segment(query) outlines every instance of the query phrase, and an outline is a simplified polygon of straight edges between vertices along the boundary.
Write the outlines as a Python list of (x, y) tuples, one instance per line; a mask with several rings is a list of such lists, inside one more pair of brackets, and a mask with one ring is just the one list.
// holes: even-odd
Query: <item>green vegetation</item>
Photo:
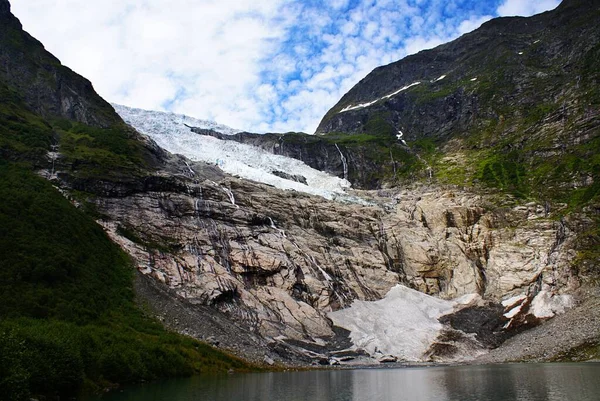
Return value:
[(480, 164), (478, 169), (481, 182), (488, 186), (497, 188), (510, 193), (518, 197), (526, 197), (529, 192), (526, 177), (526, 169), (520, 157), (519, 153), (513, 151), (507, 154), (494, 154), (480, 161)]
[(596, 341), (588, 341), (567, 351), (559, 353), (556, 357), (552, 358), (551, 362), (578, 362), (585, 361), (596, 360), (600, 359), (600, 342)]
[(35, 167), (48, 166), (46, 155), (53, 145), (57, 145), (61, 155), (60, 163), (74, 176), (85, 178), (113, 179), (121, 177), (138, 176), (151, 167), (152, 156), (139, 140), (134, 131), (122, 122), (110, 128), (97, 128), (63, 119), (46, 120), (29, 110), (18, 93), (0, 82), (0, 131), (0, 156), (8, 160), (29, 162)]
[(0, 116), (0, 155), (3, 159), (18, 161), (27, 161), (35, 164), (40, 163), (54, 142), (54, 138), (52, 128), (47, 122), (30, 111), (23, 104), (21, 99), (17, 93), (0, 82)]
[[(31, 396), (62, 397), (120, 384), (171, 376), (225, 372), (229, 369), (246, 370), (254, 367), (197, 341), (167, 331), (157, 322), (145, 316), (133, 303), (133, 269), (128, 258), (106, 235), (93, 219), (95, 212), (86, 201), (78, 210), (47, 181), (34, 174), (34, 170), (52, 167), (47, 153), (53, 149), (61, 153), (55, 167), (77, 178), (109, 180), (130, 179), (147, 173), (152, 167), (152, 154), (137, 138), (135, 132), (120, 122), (109, 128), (98, 128), (63, 119), (44, 119), (29, 108), (17, 90), (0, 81), (0, 244), (0, 400), (28, 400)], [(90, 194), (74, 191), (73, 196), (84, 201)]]
[(50, 396), (71, 395), (100, 386), (203, 372), (224, 372), (231, 368), (244, 370), (252, 367), (237, 359), (226, 355), (202, 343), (165, 331), (160, 324), (146, 317), (134, 306), (132, 284), (133, 270), (127, 257), (104, 233), (92, 219), (72, 206), (51, 184), (20, 165), (2, 162), (0, 168), (0, 269), (0, 400), (21, 400), (37, 394)]
[(137, 176), (147, 170), (149, 166), (147, 151), (135, 136), (134, 132), (123, 124), (112, 128), (97, 128), (66, 120), (55, 120), (52, 125), (58, 139), (60, 152), (64, 157), (63, 163), (70, 165), (73, 173), (80, 177), (88, 177), (110, 179), (124, 176), (128, 177)]

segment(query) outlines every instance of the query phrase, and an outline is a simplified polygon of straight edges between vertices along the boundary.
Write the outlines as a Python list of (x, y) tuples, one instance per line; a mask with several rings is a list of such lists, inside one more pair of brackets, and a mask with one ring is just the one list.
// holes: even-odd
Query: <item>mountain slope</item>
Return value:
[[(1, 209), (0, 249), (11, 256), (11, 265), (0, 265), (2, 273), (31, 300), (24, 306), (7, 299), (0, 331), (0, 351), (3, 393), (27, 398), (27, 387), (44, 394), (76, 392), (83, 380), (120, 382), (199, 371), (212, 361), (219, 370), (249, 366), (190, 340), (166, 333), (155, 323), (144, 318), (132, 303), (131, 276), (125, 277), (127, 259), (92, 222), (96, 219), (110, 239), (121, 247), (137, 270), (135, 288), (140, 301), (173, 330), (202, 339), (258, 362), (305, 363), (328, 361), (330, 357), (364, 357), (374, 364), (378, 345), (410, 360), (469, 360), (512, 335), (559, 312), (584, 296), (597, 278), (597, 246), (591, 198), (578, 210), (568, 205), (517, 198), (495, 190), (483, 194), (468, 187), (438, 185), (440, 152), (453, 149), (449, 140), (446, 148), (428, 139), (403, 139), (382, 114), (365, 122), (365, 132), (343, 132), (311, 137), (326, 145), (321, 155), (335, 159), (341, 175), (346, 157), (349, 177), (369, 165), (361, 179), (367, 186), (404, 182), (414, 173), (428, 184), (361, 193), (367, 204), (343, 203), (230, 176), (212, 164), (169, 154), (119, 120), (107, 125), (90, 119), (68, 120), (62, 110), (40, 107), (18, 83), (4, 77), (0, 117), (0, 152), (8, 167), (0, 170), (3, 196), (14, 200)], [(420, 306), (443, 304), (432, 297), (449, 299), (469, 295), (456, 311), (435, 322), (438, 311), (417, 323), (430, 329), (416, 351), (398, 337), (411, 331), (414, 319), (398, 317), (395, 312), (416, 313)], [(155, 124), (154, 137), (181, 136), (182, 151), (204, 157), (191, 140), (197, 134), (171, 117), (150, 113), (140, 123)], [(116, 275), (105, 288), (92, 279), (87, 283), (90, 302), (81, 306), (82, 291), (70, 292), (78, 277)], [(373, 330), (378, 343), (370, 342), (369, 334), (355, 336), (356, 320), (394, 325)], [(599, 337), (593, 328), (567, 347), (574, 347)], [(384, 103), (409, 94), (425, 84), (417, 84), (383, 100)], [(351, 114), (378, 107), (379, 102), (345, 111)], [(358, 299), (359, 319), (345, 319)], [(116, 262), (100, 273), (95, 270), (107, 260)], [(85, 103), (103, 105), (93, 93)], [(347, 330), (332, 325), (332, 317), (337, 317)], [(300, 137), (298, 149), (314, 144)], [(67, 232), (54, 228), (65, 218)], [(391, 290), (399, 284), (425, 294), (403, 289)], [(365, 98), (343, 108), (373, 101)], [(52, 81), (47, 92), (56, 93)], [(18, 275), (22, 269), (34, 276)], [(9, 3), (0, 0), (0, 11)], [(31, 171), (51, 180), (47, 183)], [(115, 304), (102, 302), (108, 296)]]
[[(0, 0), (0, 181), (0, 338), (0, 400), (27, 400), (34, 396), (56, 397), (74, 396), (84, 389), (91, 390), (117, 384), (168, 376), (187, 375), (200, 371), (224, 372), (231, 368), (250, 369), (249, 365), (197, 341), (168, 332), (156, 321), (148, 317), (136, 306), (133, 291), (134, 272), (130, 258), (112, 242), (94, 220), (99, 215), (85, 200), (88, 195), (74, 190), (60, 183), (106, 185), (115, 180), (132, 180), (149, 174), (164, 162), (166, 154), (123, 123), (111, 106), (97, 95), (88, 81), (64, 67), (35, 40), (22, 30), (19, 22), (11, 13), (8, 1)], [(38, 175), (53, 179), (52, 184)]]
[(320, 135), (340, 134), (367, 135), (377, 132), (370, 125), (376, 121), (388, 132), (388, 144), (398, 140), (392, 135), (401, 132), (408, 148), (420, 156), (438, 182), (491, 187), (519, 196), (581, 204), (598, 197), (599, 147), (599, 74), (596, 62), (600, 56), (600, 29), (597, 23), (600, 14), (598, 2), (586, 0), (566, 0), (555, 10), (528, 18), (497, 18), (454, 41), (376, 69), (349, 91), (324, 117), (317, 130)]
[(61, 64), (59, 60), (44, 49), (43, 45), (24, 31), (18, 19), (10, 13), (10, 6), (8, 0), (2, 0), (0, 7), (0, 17), (2, 21), (0, 28), (0, 79), (4, 82), (11, 82), (13, 89), (22, 95), (25, 102), (31, 110), (43, 117), (60, 117), (97, 127), (106, 127), (117, 124), (120, 120), (110, 105), (96, 94), (90, 82)]

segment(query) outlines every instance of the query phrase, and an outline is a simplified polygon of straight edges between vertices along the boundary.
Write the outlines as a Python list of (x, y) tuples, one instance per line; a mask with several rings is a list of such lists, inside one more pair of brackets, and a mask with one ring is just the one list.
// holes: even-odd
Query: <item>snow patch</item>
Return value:
[(530, 306), (530, 310), (533, 314), (535, 316), (539, 318), (550, 318), (558, 314), (564, 313), (566, 309), (570, 308), (574, 306), (574, 298), (570, 295), (556, 295), (544, 290), (539, 292), (533, 300)]
[(440, 316), (454, 311), (460, 305), (470, 304), (478, 299), (476, 295), (472, 295), (451, 301), (436, 298), (401, 285), (395, 285), (382, 300), (372, 302), (355, 300), (349, 308), (343, 309), (327, 314), (336, 325), (351, 331), (350, 336), (356, 348), (362, 348), (372, 356), (377, 352), (388, 355), (394, 355), (401, 359), (409, 361), (420, 361), (426, 352), (441, 332), (443, 325), (437, 320)]
[(360, 104), (353, 106), (349, 106), (341, 110), (339, 113), (341, 113), (352, 110), (369, 107), (370, 106), (382, 100), (384, 100), (392, 97), (398, 94), (403, 91), (408, 89), (413, 86), (418, 85), (422, 82), (415, 82), (403, 87), (392, 93), (377, 99), (370, 102)]
[(469, 80), (471, 81), (475, 81), (479, 78), (475, 77), (471, 79)]
[[(523, 309), (523, 303), (519, 304), (503, 315), (508, 319), (511, 319), (515, 317), (519, 312), (520, 314), (522, 307)], [(506, 327), (509, 325), (505, 326)]]
[(447, 75), (443, 75), (441, 76), (432, 82), (437, 82), (444, 79), (446, 76)]
[(522, 303), (527, 297), (524, 293), (520, 295), (514, 296), (505, 300), (501, 301), (502, 306), (507, 307), (514, 306), (514, 305)]
[[(190, 126), (211, 129), (227, 134), (233, 134), (239, 131), (222, 125), (172, 113), (141, 110), (112, 104), (116, 111), (126, 122), (155, 141), (161, 147), (172, 153), (181, 154), (194, 161), (204, 162), (216, 165), (228, 174), (274, 186), (281, 189), (298, 191), (321, 196), (325, 198), (353, 202), (353, 197), (346, 197), (344, 190), (351, 187), (347, 180), (314, 169), (299, 160), (279, 155), (274, 155), (257, 147), (232, 141), (228, 141), (192, 132)], [(291, 175), (301, 175), (306, 178), (308, 185), (276, 176), (271, 171), (281, 171)], [(189, 172), (194, 173), (190, 167)]]
[(523, 52), (518, 52), (519, 55), (523, 55)]

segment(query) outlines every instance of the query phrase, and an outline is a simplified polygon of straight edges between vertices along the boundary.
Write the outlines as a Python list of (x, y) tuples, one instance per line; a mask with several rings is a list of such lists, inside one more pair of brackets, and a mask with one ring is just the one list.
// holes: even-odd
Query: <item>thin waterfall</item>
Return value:
[(338, 151), (340, 154), (341, 159), (343, 166), (344, 177), (342, 177), (346, 180), (348, 180), (348, 168), (347, 161), (346, 157), (345, 157), (336, 142), (335, 146)]

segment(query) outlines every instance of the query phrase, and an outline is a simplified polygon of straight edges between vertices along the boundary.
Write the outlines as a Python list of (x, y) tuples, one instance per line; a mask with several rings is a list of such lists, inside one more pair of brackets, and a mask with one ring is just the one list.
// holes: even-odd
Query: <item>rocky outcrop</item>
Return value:
[(261, 338), (301, 348), (305, 355), (315, 355), (308, 345), (321, 346), (335, 337), (328, 313), (347, 307), (355, 300), (379, 300), (396, 284), (402, 283), (425, 293), (448, 299), (471, 293), (481, 294), (485, 300), (498, 304), (505, 299), (522, 295), (530, 304), (541, 291), (550, 298), (571, 292), (579, 285), (576, 276), (570, 270), (570, 244), (573, 238), (565, 221), (554, 221), (552, 212), (536, 204), (516, 206), (493, 207), (486, 197), (453, 188), (419, 187), (397, 192), (357, 192), (364, 204), (343, 204), (291, 191), (285, 191), (223, 175), (216, 168), (198, 164), (189, 167), (183, 159), (174, 159), (168, 170), (140, 185), (110, 183), (110, 188), (87, 186), (96, 192), (95, 205), (103, 217), (100, 221), (112, 238), (132, 256), (139, 271), (159, 283), (188, 304), (213, 308)]

